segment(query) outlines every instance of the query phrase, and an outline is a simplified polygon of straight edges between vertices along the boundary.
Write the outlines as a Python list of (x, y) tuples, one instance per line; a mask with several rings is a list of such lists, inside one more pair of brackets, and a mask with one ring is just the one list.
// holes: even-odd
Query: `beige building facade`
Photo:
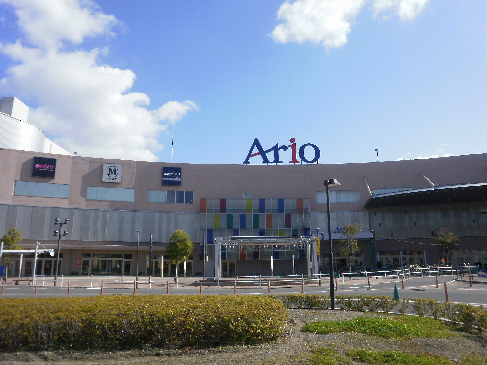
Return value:
[[(442, 228), (449, 228), (460, 240), (460, 247), (451, 257), (452, 264), (475, 263), (487, 264), (487, 198), (487, 154), (389, 162), (343, 164), (235, 165), (202, 165), (103, 159), (5, 149), (0, 149), (0, 234), (4, 234), (10, 227), (21, 231), (23, 248), (34, 248), (37, 241), (40, 248), (57, 250), (57, 243), (55, 219), (68, 220), (61, 242), (60, 273), (64, 275), (135, 275), (137, 257), (140, 274), (149, 275), (149, 256), (152, 262), (152, 275), (174, 276), (175, 268), (169, 264), (165, 255), (165, 246), (173, 230), (181, 229), (187, 232), (195, 246), (191, 259), (180, 267), (188, 276), (215, 276), (215, 240), (231, 237), (308, 237), (323, 233), (327, 239), (327, 203), (324, 181), (331, 178), (337, 179), (341, 185), (330, 190), (331, 225), (337, 267), (344, 266), (345, 260), (339, 254), (339, 241), (347, 224), (359, 224), (363, 231), (358, 235), (360, 251), (356, 256), (354, 265), (368, 267), (378, 265), (399, 266), (403, 264), (433, 264), (441, 261), (433, 237)], [(287, 242), (266, 245), (238, 244), (223, 246), (221, 252), (222, 276), (307, 274), (310, 256), (317, 253), (300, 245)], [(38, 275), (54, 275), (55, 257), (43, 252), (39, 257), (36, 270)], [(33, 258), (25, 257), (21, 267), (18, 259), (13, 260), (11, 271), (27, 276), (33, 274)], [(327, 271), (327, 260), (318, 262), (318, 271)]]

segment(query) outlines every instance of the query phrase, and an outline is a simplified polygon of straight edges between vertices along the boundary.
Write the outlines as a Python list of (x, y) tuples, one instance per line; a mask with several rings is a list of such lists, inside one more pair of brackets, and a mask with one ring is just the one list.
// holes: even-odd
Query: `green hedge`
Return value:
[(275, 340), (282, 333), (287, 315), (287, 311), (282, 303), (269, 297), (256, 296), (136, 296), (109, 295), (109, 296), (61, 298), (9, 298), (0, 300), (0, 348), (4, 351), (62, 349), (124, 349), (150, 347), (155, 348), (180, 347), (207, 347), (234, 344), (254, 344)]
[[(390, 297), (386, 296), (343, 295), (335, 297), (335, 308), (343, 310), (347, 310), (363, 312), (395, 312), (401, 314), (406, 313), (421, 316), (445, 319), (456, 324), (461, 324), (470, 330), (473, 329), (480, 331), (487, 329), (487, 310), (484, 310), (482, 306), (478, 307), (462, 303), (444, 303), (429, 299), (412, 299), (394, 300)], [(330, 309), (331, 305), (330, 297), (327, 295), (290, 294), (288, 295), (272, 295), (272, 297), (282, 302), (287, 309), (320, 309), (325, 310)]]

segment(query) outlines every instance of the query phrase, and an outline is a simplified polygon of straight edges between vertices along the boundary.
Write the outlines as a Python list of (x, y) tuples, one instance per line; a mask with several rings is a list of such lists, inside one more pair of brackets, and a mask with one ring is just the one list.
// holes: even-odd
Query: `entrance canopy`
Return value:
[(302, 236), (232, 236), (228, 237), (219, 239), (221, 244), (226, 245), (238, 244), (249, 245), (306, 245), (315, 239), (314, 237)]
[[(36, 246), (35, 250), (30, 249), (10, 250), (3, 250), (4, 242), (0, 242), (0, 260), (3, 254), (20, 254), (20, 268), (22, 267), (22, 263), (23, 255), (26, 254), (26, 255), (33, 254), (35, 255), (34, 260), (34, 268), (32, 276), (33, 277), (32, 284), (34, 287), (35, 283), (35, 279), (37, 256), (39, 253), (50, 252), (52, 257), (53, 255), (54, 257), (54, 250), (50, 249), (43, 249), (39, 250), (38, 248), (39, 242), (36, 242)], [(20, 269), (19, 271), (19, 279), (20, 277)]]
[[(255, 246), (297, 246), (302, 249), (306, 248), (306, 256), (308, 272), (308, 277), (318, 274), (318, 266), (316, 244), (316, 238), (308, 236), (230, 236), (215, 239), (214, 259), (215, 265), (215, 280), (218, 280), (221, 276), (221, 250), (222, 246), (226, 247), (239, 246), (246, 246), (250, 245)], [(273, 268), (273, 259), (271, 255), (271, 272)]]

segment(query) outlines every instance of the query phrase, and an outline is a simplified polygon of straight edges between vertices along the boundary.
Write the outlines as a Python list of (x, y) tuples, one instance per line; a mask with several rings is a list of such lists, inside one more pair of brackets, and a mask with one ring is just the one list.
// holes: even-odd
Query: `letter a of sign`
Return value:
[[(266, 152), (262, 147), (258, 139), (256, 138), (255, 138), (253, 143), (245, 160), (242, 164), (250, 164), (250, 160), (249, 162), (250, 157), (255, 157), (253, 156), (261, 155), (262, 159), (262, 163), (270, 163), (266, 155)], [(252, 153), (254, 149), (255, 148), (259, 151), (255, 153), (254, 154)]]

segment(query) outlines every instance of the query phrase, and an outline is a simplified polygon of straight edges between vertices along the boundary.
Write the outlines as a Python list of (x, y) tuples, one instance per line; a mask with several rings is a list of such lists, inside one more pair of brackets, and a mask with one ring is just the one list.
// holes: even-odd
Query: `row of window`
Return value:
[(295, 198), (285, 198), (252, 199), (201, 199), (200, 212), (203, 213), (290, 213), (294, 212), (303, 213), (309, 213), (310, 209), (310, 203), (309, 199)]
[(116, 188), (94, 187), (87, 187), (87, 199), (90, 200), (113, 201), (126, 202), (134, 202), (135, 194), (135, 189)]
[[(330, 203), (356, 203), (360, 202), (360, 190), (342, 190), (340, 191), (334, 190), (329, 191)], [(316, 192), (316, 198), (317, 204), (327, 204), (326, 192), (322, 191), (323, 192)]]
[(148, 190), (148, 203), (166, 203), (187, 204), (193, 204), (193, 191), (170, 191), (152, 190)]
[(15, 181), (14, 191), (14, 195), (37, 197), (62, 198), (69, 198), (69, 185), (62, 184), (40, 183), (19, 181)]
[[(69, 199), (69, 185), (65, 184), (43, 183), (15, 181), (14, 190), (14, 195), (22, 196), (59, 198)], [(135, 198), (135, 189), (116, 188), (96, 187), (87, 187), (87, 200), (130, 202), (134, 202)], [(193, 204), (193, 191), (169, 191), (149, 190), (148, 199), (148, 203), (170, 203)]]
[[(309, 212), (310, 204), (309, 199), (201, 199), (201, 213), (283, 213), (291, 211)], [(69, 198), (69, 185), (63, 184), (42, 183), (15, 181), (14, 195), (63, 198)], [(134, 202), (135, 194), (135, 189), (97, 187), (87, 187), (87, 200)], [(193, 204), (193, 191), (148, 190), (148, 203), (162, 203)], [(360, 190), (347, 190), (335, 191), (329, 191), (330, 203), (360, 203)], [(411, 190), (414, 188), (385, 188), (371, 190), (373, 195)], [(316, 192), (316, 204), (327, 204), (326, 192)]]
[(282, 228), (295, 229), (302, 228), (310, 226), (310, 214), (291, 213), (281, 214), (277, 213), (249, 214), (215, 214), (209, 213), (201, 215), (201, 228), (213, 228), (218, 229), (222, 228), (233, 229), (239, 229), (252, 228), (256, 229), (263, 228), (267, 228), (284, 229)]

